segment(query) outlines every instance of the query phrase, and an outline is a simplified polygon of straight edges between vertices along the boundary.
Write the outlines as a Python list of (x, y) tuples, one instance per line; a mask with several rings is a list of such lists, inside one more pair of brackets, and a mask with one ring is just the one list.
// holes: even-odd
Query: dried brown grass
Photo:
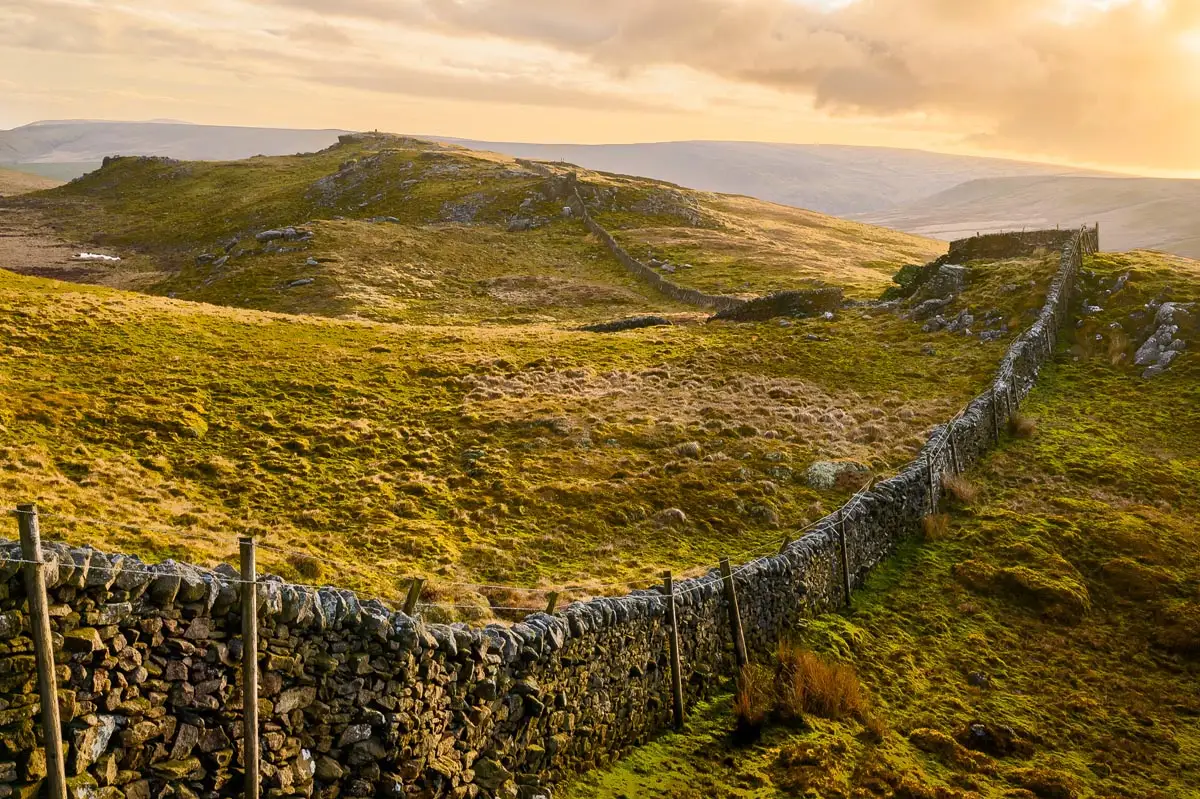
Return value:
[(770, 671), (760, 665), (750, 664), (742, 668), (739, 674), (733, 707), (735, 719), (734, 739), (741, 743), (750, 743), (757, 739), (761, 734), (773, 705), (773, 679)]
[(776, 685), (779, 715), (786, 720), (799, 720), (807, 713), (834, 720), (850, 717), (864, 719), (869, 708), (853, 666), (825, 658), (790, 641), (781, 642), (777, 652), (778, 666)]
[(1008, 424), (1009, 434), (1016, 438), (1025, 439), (1033, 437), (1037, 429), (1037, 421), (1031, 417), (1018, 413), (1010, 417)]
[(928, 541), (938, 541), (946, 539), (948, 537), (950, 526), (950, 518), (949, 514), (930, 514), (923, 517), (922, 524), (925, 537)]
[(954, 502), (963, 507), (969, 507), (980, 499), (980, 489), (973, 483), (961, 475), (944, 475), (943, 480), (943, 487)]

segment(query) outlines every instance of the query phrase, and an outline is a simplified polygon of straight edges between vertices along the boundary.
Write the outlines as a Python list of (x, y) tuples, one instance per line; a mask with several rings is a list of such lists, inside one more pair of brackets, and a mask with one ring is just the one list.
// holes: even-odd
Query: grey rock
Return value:
[(342, 748), (368, 740), (371, 735), (371, 725), (363, 723), (350, 725), (344, 730), (338, 740), (337, 747)]
[(837, 486), (839, 478), (845, 475), (851, 476), (856, 480), (860, 477), (865, 481), (866, 475), (870, 474), (870, 469), (866, 465), (852, 461), (819, 461), (812, 464), (805, 474), (805, 481), (810, 487), (820, 490), (830, 490)]
[(110, 715), (90, 716), (85, 720), (88, 726), (75, 732), (74, 736), (75, 766), (75, 773), (83, 773), (103, 755), (117, 728), (118, 717)]
[(315, 282), (314, 278), (309, 277), (307, 278), (302, 278), (294, 280), (288, 283), (288, 288), (299, 287), (309, 285)]
[(283, 692), (275, 702), (275, 711), (280, 714), (287, 714), (295, 710), (307, 708), (316, 700), (316, 687), (307, 686), (287, 690)]

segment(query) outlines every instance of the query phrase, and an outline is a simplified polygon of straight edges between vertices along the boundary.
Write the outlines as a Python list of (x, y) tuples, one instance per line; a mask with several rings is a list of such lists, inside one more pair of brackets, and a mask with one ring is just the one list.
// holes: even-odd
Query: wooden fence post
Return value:
[(927, 450), (926, 455), (926, 466), (928, 482), (930, 493), (930, 499), (929, 504), (931, 513), (937, 513), (937, 494), (935, 484), (934, 469), (933, 465), (932, 452)]
[(245, 772), (244, 799), (258, 799), (260, 792), (260, 777), (258, 656), (258, 621), (256, 567), (256, 553), (254, 539), (247, 537), (240, 538), (243, 660), (243, 704)]
[(746, 647), (734, 579), (728, 558), (722, 558), (719, 563), (726, 597), (735, 656), (739, 674), (742, 667), (748, 664), (748, 655)]
[(22, 553), (24, 578), (30, 613), (30, 625), (33, 641), (47, 765), (48, 795), (51, 799), (67, 799), (66, 782), (56, 675), (49, 618), (47, 593), (37, 509), (35, 504), (18, 505), (17, 513)]
[(790, 535), (784, 535), (781, 545), (779, 549), (778, 554), (783, 554), (788, 548), (792, 542), (792, 539)]
[(682, 729), (685, 722), (685, 715), (682, 685), (682, 674), (675, 598), (672, 574), (669, 570), (663, 573), (664, 583), (664, 593), (667, 599), (667, 610), (670, 639), (671, 680), (672, 684), (674, 725), (676, 729)]
[(846, 536), (845, 513), (844, 510), (839, 513), (839, 524), (838, 522), (840, 544), (842, 573), (845, 602), (846, 607), (850, 607), (851, 603), (851, 585), (848, 555), (848, 549)]
[(424, 579), (418, 577), (412, 579), (403, 607), (403, 611), (405, 615), (412, 616), (415, 610), (423, 588)]
[(999, 400), (994, 383), (991, 390), (991, 402), (993, 410), (993, 429), (995, 442), (999, 443), (1000, 437), (999, 414)]
[(559, 596), (559, 592), (555, 591), (550, 591), (547, 596), (547, 606), (545, 612), (548, 615), (553, 615), (555, 612)]
[(948, 433), (948, 438), (951, 457), (951, 462), (954, 473), (958, 475), (962, 473), (962, 471), (958, 456), (955, 440), (953, 434), (953, 427), (952, 425)]

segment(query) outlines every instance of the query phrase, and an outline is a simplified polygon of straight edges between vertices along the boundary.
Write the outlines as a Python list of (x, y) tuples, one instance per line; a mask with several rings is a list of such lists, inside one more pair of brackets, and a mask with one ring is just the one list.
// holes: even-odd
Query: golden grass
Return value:
[(1033, 437), (1037, 430), (1037, 421), (1031, 417), (1020, 413), (1016, 413), (1009, 418), (1008, 423), (1009, 434), (1016, 438), (1026, 439)]
[(756, 738), (761, 732), (774, 703), (773, 676), (769, 670), (760, 665), (748, 664), (739, 671), (733, 707), (735, 722), (735, 739), (745, 743)]
[(969, 507), (978, 501), (981, 493), (979, 487), (962, 475), (943, 475), (943, 487), (955, 503), (961, 506)]
[[(736, 295), (757, 295), (777, 290), (810, 288), (815, 285), (841, 285), (852, 298), (874, 297), (890, 285), (892, 275), (903, 265), (924, 263), (944, 253), (946, 244), (932, 240), (741, 196), (693, 193), (708, 224), (703, 226), (628, 223), (628, 227), (610, 230), (631, 253), (643, 260), (648, 250), (677, 264), (688, 263), (692, 268), (680, 269), (667, 277), (680, 284), (709, 292)], [(600, 213), (599, 222), (617, 224)]]
[(777, 652), (778, 670), (776, 679), (777, 685), (778, 709), (784, 719), (801, 719), (805, 713), (836, 720), (847, 718), (863, 719), (869, 707), (853, 666), (823, 657), (793, 641), (780, 642)]
[(932, 541), (937, 541), (944, 540), (949, 534), (951, 517), (947, 514), (930, 514), (925, 516), (922, 521), (923, 532), (927, 540)]

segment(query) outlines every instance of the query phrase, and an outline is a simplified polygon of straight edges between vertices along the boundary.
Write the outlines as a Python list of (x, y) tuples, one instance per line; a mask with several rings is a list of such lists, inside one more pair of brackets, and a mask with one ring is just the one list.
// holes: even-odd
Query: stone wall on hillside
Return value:
[[(479, 628), (425, 623), (344, 590), (298, 586), (267, 576), (258, 585), (254, 603), (260, 620), (262, 761), (266, 797), (536, 797), (567, 776), (607, 763), (672, 724), (665, 600), (658, 589), (571, 604), (554, 615), (535, 613), (516, 625)], [(107, 799), (233, 796), (241, 790), (241, 584), (228, 566), (209, 571), (170, 562), (151, 566), (131, 557), (51, 544), (45, 553), (69, 773), (73, 796)], [(1085, 229), (1065, 244), (1059, 269), (1037, 321), (1012, 343), (989, 389), (933, 435), (919, 456), (898, 474), (875, 484), (780, 553), (735, 568), (748, 648), (764, 656), (803, 619), (844, 605), (842, 537), (852, 589), (903, 540), (917, 533), (955, 459), (965, 469), (982, 457), (1048, 360), (1066, 316), (1083, 253), (1095, 251), (1096, 231)], [(36, 683), (20, 563), (0, 559), (0, 796), (34, 797), (46, 770), (38, 736)], [(719, 573), (675, 584), (685, 696), (693, 704), (733, 671), (727, 611)], [(20, 558), (16, 545), (4, 545), (0, 557)]]
[(1079, 231), (1074, 229), (993, 233), (952, 241), (945, 262), (956, 264), (963, 264), (973, 260), (1010, 258), (1028, 256), (1040, 250), (1058, 251), (1072, 241)]
[(580, 191), (575, 173), (564, 173), (556, 170), (546, 164), (525, 159), (516, 159), (518, 164), (551, 180), (558, 181), (568, 177), (572, 195), (565, 198), (574, 213), (627, 270), (673, 300), (694, 306), (712, 309), (719, 312), (732, 310), (747, 302), (742, 298), (710, 294), (681, 286), (669, 280), (653, 268), (630, 255), (591, 215)]
[(679, 302), (718, 311), (730, 311), (743, 305), (746, 301), (742, 298), (710, 294), (681, 286), (667, 279), (654, 269), (633, 257), (591, 216), (582, 197), (577, 189), (571, 207), (575, 214), (581, 218), (587, 228), (594, 234), (625, 268), (663, 294)]

